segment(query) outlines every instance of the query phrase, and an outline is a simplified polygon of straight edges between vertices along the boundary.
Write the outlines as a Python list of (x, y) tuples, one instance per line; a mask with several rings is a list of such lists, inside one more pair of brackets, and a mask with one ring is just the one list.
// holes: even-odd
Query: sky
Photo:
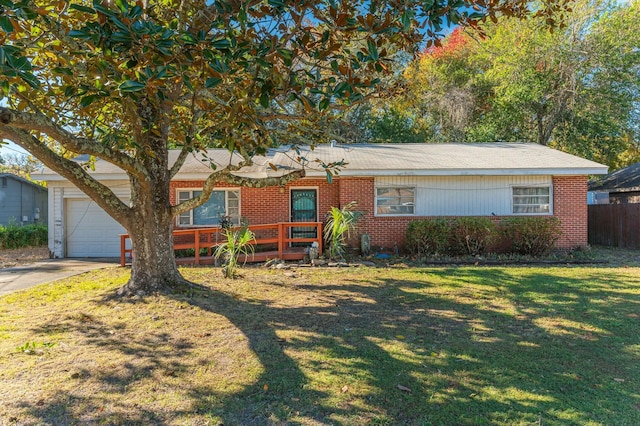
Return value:
[(29, 154), (24, 149), (17, 145), (12, 142), (7, 141), (6, 145), (3, 143), (0, 147), (0, 155), (2, 156), (15, 155), (22, 155)]

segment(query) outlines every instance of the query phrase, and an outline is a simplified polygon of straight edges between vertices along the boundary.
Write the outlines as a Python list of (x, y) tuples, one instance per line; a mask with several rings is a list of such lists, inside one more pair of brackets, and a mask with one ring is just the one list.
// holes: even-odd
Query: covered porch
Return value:
[[(254, 254), (238, 259), (242, 262), (263, 262), (271, 259), (292, 260), (302, 260), (306, 254), (306, 248), (310, 247), (314, 242), (318, 244), (319, 254), (323, 251), (322, 222), (279, 222), (281, 223), (253, 225), (247, 227), (256, 235), (253, 242)], [(213, 264), (215, 260), (212, 254), (217, 246), (224, 243), (226, 239), (220, 227), (183, 229), (173, 231), (174, 250), (193, 250), (195, 255), (186, 257), (177, 257), (176, 262), (181, 265), (190, 264)], [(130, 263), (134, 254), (128, 234), (120, 234), (120, 265), (124, 266)]]

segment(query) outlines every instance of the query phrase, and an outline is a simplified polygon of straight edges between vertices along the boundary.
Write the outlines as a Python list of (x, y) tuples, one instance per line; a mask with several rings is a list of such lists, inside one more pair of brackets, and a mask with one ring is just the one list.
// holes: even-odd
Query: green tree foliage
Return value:
[[(404, 135), (388, 130), (386, 139), (399, 142), (412, 141), (406, 134), (418, 134), (430, 142), (453, 141), (481, 142), (488, 141), (533, 141), (605, 163), (617, 168), (638, 160), (640, 104), (640, 33), (636, 29), (640, 13), (640, 2), (618, 5), (602, 1), (580, 0), (575, 2), (562, 27), (550, 31), (545, 26), (545, 17), (528, 20), (507, 19), (484, 26), (484, 35), (466, 28), (456, 28), (440, 45), (428, 48), (404, 73), (406, 94), (376, 107), (382, 110), (370, 115), (389, 129), (403, 128)], [(385, 122), (393, 116), (391, 126)]]
[(640, 99), (640, 40), (635, 29), (640, 11), (639, 2), (618, 8), (606, 2), (594, 1), (578, 1), (564, 28), (553, 32), (542, 31), (535, 21), (526, 22), (506, 21), (492, 29), (488, 39), (480, 43), (479, 60), (487, 65), (484, 78), (489, 80), (491, 89), (490, 108), (482, 119), (484, 135), (471, 128), (468, 137), (490, 135), (486, 128), (492, 129), (496, 139), (517, 140), (529, 140), (554, 147), (617, 167), (622, 154), (639, 141), (636, 137), (629, 141), (629, 132), (637, 133), (637, 120), (633, 119)]
[[(233, 172), (252, 161), (253, 156), (284, 142), (319, 144), (332, 138), (322, 130), (330, 112), (342, 111), (378, 94), (384, 76), (390, 76), (398, 52), (414, 55), (425, 36), (429, 47), (435, 43), (445, 24), (461, 24), (473, 27), (486, 18), (508, 15), (526, 16), (534, 4), (536, 16), (545, 16), (553, 24), (556, 11), (565, 9), (567, 0), (538, 3), (510, 0), (453, 2), (312, 0), (303, 2), (206, 0), (96, 0), (90, 1), (0, 0), (0, 123), (0, 138), (12, 140), (81, 189), (129, 231), (134, 253), (131, 279), (122, 292), (152, 291), (183, 281), (174, 262), (171, 232), (174, 217), (205, 202), (216, 183), (223, 181), (246, 186), (280, 185), (303, 175), (298, 172), (279, 178), (256, 181), (237, 177)], [(200, 196), (171, 207), (169, 182), (189, 154), (209, 147), (222, 147), (243, 157), (241, 164), (215, 164)], [(112, 163), (128, 173), (132, 198), (124, 203), (110, 189), (91, 177), (82, 165), (67, 159), (67, 153), (83, 154)], [(171, 146), (183, 150), (174, 165), (169, 163), (168, 150)]]

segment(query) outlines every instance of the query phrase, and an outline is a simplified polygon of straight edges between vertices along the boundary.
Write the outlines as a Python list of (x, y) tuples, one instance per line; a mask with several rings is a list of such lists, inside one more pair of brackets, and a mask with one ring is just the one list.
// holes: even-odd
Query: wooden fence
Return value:
[(588, 205), (588, 240), (589, 244), (611, 246), (625, 248), (636, 249), (640, 249), (640, 204), (605, 204), (601, 205)]

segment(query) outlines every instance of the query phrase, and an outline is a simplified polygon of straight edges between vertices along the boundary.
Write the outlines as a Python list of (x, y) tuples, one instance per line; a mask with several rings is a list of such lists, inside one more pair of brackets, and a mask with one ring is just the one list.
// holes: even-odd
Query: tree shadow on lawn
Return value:
[(71, 369), (52, 373), (65, 375), (68, 380), (77, 384), (73, 389), (59, 390), (51, 397), (32, 403), (25, 401), (20, 405), (28, 411), (32, 418), (36, 418), (47, 424), (61, 425), (82, 424), (152, 424), (159, 425), (168, 424), (163, 413), (157, 413), (134, 400), (120, 400), (114, 404), (111, 398), (115, 395), (123, 395), (143, 380), (151, 379), (158, 374), (176, 376), (186, 368), (180, 359), (193, 349), (193, 344), (187, 340), (173, 338), (169, 332), (146, 332), (144, 340), (134, 340), (125, 325), (115, 327), (91, 315), (79, 313), (67, 319), (58, 319), (33, 331), (43, 335), (60, 334), (77, 335), (82, 336), (82, 345), (81, 352), (97, 352), (103, 349), (113, 351), (119, 355), (126, 357), (127, 361), (102, 359), (94, 361), (80, 355), (78, 362), (73, 364)]
[[(197, 284), (186, 295), (166, 294), (167, 298), (179, 300), (208, 313), (225, 316), (247, 339), (249, 348), (262, 366), (261, 375), (238, 391), (226, 394), (201, 383), (182, 387), (191, 405), (180, 412), (160, 413), (130, 403), (119, 408), (129, 416), (122, 424), (159, 424), (220, 418), (225, 425), (310, 424), (485, 424), (614, 422), (624, 409), (627, 422), (640, 421), (637, 397), (630, 386), (639, 354), (625, 351), (625, 343), (632, 328), (628, 315), (638, 311), (639, 295), (620, 292), (625, 283), (607, 282), (596, 288), (582, 288), (580, 280), (541, 273), (518, 278), (495, 269), (450, 269), (426, 270), (421, 281), (394, 279), (391, 272), (374, 281), (367, 277), (328, 284), (298, 282), (287, 286), (287, 293), (307, 295), (308, 305), (263, 299), (250, 300), (233, 293)], [(127, 342), (105, 335), (102, 327), (79, 323), (77, 331), (84, 333), (90, 346), (110, 346), (121, 352), (135, 354), (140, 363), (125, 366), (117, 373), (100, 373), (99, 380), (104, 386), (131, 388), (154, 371), (174, 371), (176, 381), (189, 379), (183, 358), (194, 352), (194, 342), (185, 341), (170, 351), (160, 343), (169, 337), (160, 332), (144, 342)], [(101, 397), (62, 392), (43, 406), (28, 406), (32, 415), (47, 422), (52, 411), (62, 423), (119, 423), (113, 413), (100, 413)], [(452, 293), (435, 278), (453, 279), (453, 285), (464, 287)], [(75, 415), (66, 408), (70, 404), (83, 404), (86, 417)], [(282, 286), (266, 275), (264, 291)], [(89, 368), (79, 374), (95, 377), (99, 374)]]

